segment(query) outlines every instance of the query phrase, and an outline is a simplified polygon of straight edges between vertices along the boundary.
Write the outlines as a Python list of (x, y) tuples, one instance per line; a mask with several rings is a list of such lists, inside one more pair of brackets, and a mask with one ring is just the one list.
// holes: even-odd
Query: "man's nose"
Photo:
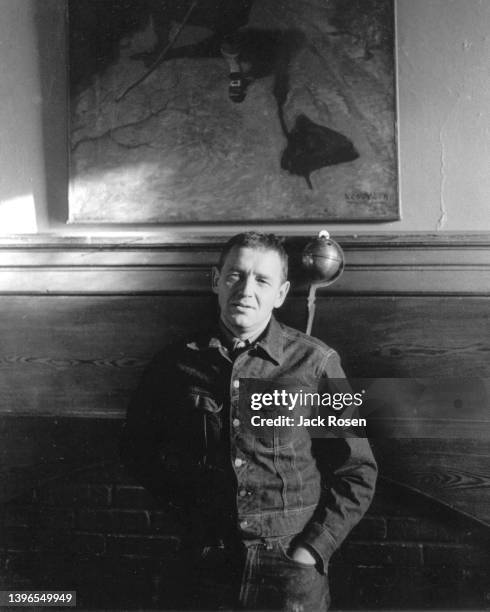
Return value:
[(242, 277), (242, 281), (239, 288), (240, 289), (240, 293), (244, 295), (253, 295), (254, 280), (252, 275), (248, 276), (249, 275)]

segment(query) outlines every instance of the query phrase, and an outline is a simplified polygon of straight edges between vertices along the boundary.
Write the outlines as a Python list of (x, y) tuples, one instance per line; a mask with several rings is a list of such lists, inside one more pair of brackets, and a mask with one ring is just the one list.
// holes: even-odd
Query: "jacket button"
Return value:
[(233, 388), (238, 389), (240, 385), (240, 383), (238, 379), (237, 379), (233, 381)]
[(234, 427), (238, 427), (240, 424), (240, 420), (238, 418), (234, 418), (232, 423)]
[(235, 467), (239, 467), (243, 465), (245, 462), (245, 461), (239, 458), (236, 458), (234, 462)]
[(240, 528), (244, 530), (245, 529), (248, 527), (248, 522), (245, 520), (240, 522)]
[(247, 495), (247, 491), (245, 489), (241, 489), (239, 492), (239, 496), (241, 497), (245, 497)]

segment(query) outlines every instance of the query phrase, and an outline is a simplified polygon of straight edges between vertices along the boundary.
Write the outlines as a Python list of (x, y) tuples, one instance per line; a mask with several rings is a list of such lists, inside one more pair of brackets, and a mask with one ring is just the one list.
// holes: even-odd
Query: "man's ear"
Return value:
[(290, 288), (290, 281), (286, 281), (280, 286), (278, 294), (274, 303), (274, 308), (279, 308), (284, 302)]
[(212, 289), (213, 293), (217, 294), (218, 292), (218, 284), (220, 276), (220, 270), (215, 266), (213, 266), (212, 271)]

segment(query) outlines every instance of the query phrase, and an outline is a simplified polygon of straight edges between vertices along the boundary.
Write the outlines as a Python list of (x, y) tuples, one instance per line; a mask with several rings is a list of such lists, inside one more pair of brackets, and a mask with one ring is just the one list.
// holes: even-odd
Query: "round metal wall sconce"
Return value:
[(315, 312), (316, 288), (327, 286), (333, 283), (340, 277), (343, 272), (345, 264), (345, 256), (343, 250), (335, 240), (331, 239), (328, 231), (322, 230), (316, 238), (307, 244), (303, 252), (302, 259), (302, 264), (310, 284), (308, 299), (308, 320), (306, 330), (307, 335), (311, 335), (311, 333)]

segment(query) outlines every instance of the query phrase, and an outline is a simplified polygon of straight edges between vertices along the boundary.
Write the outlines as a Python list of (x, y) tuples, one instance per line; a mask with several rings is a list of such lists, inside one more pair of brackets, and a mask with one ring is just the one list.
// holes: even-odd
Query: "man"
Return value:
[[(279, 323), (272, 312), (283, 304), (290, 286), (287, 277), (287, 256), (281, 241), (275, 235), (251, 232), (235, 235), (224, 247), (218, 267), (213, 269), (212, 288), (218, 299), (220, 315), (218, 325), (195, 336), (189, 342), (168, 348), (152, 362), (129, 408), (124, 445), (126, 461), (142, 483), (157, 496), (172, 501), (188, 519), (185, 548), (189, 553), (186, 591), (193, 594), (188, 605), (195, 609), (217, 609), (221, 607), (263, 610), (314, 611), (326, 610), (329, 603), (327, 572), (329, 557), (368, 508), (374, 489), (377, 468), (366, 439), (348, 436), (313, 439), (303, 426), (252, 426), (253, 417), (265, 412), (250, 412), (250, 392), (261, 390), (315, 390), (335, 387), (337, 379), (345, 378), (336, 352), (320, 341)], [(268, 403), (266, 416), (291, 416), (291, 408)]]

